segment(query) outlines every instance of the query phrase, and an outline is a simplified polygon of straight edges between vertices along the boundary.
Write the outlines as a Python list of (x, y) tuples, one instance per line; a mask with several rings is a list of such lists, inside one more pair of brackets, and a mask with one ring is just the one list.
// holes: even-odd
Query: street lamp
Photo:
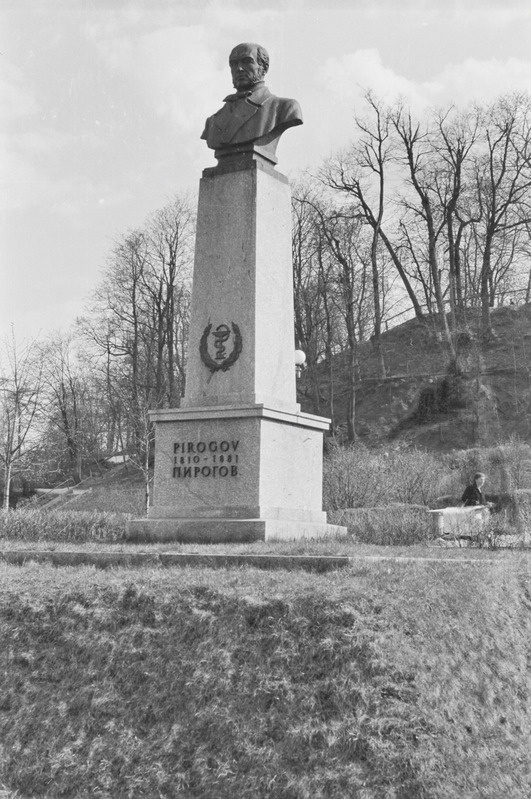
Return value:
[(302, 371), (305, 367), (306, 357), (305, 353), (301, 349), (297, 349), (294, 354), (295, 356), (295, 360), (296, 376), (300, 378)]

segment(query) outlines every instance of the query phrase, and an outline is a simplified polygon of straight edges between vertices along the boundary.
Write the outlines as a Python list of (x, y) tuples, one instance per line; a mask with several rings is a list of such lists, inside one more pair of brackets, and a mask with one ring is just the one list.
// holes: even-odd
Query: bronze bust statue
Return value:
[(236, 93), (227, 96), (224, 100), (224, 106), (215, 114), (207, 119), (201, 138), (206, 140), (208, 147), (215, 150), (217, 158), (235, 152), (242, 152), (251, 147), (257, 147), (269, 155), (276, 162), (275, 154), (276, 146), (281, 135), (287, 128), (302, 124), (301, 108), (296, 100), (274, 96), (265, 85), (264, 78), (269, 66), (269, 58), (266, 49), (254, 43), (244, 43), (236, 46), (232, 51), (229, 58), (229, 64)]

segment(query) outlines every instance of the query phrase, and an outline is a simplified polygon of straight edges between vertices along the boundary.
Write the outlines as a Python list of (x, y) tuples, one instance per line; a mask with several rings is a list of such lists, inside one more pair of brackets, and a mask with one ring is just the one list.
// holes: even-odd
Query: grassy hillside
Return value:
[(440, 799), (526, 799), (531, 794), (528, 711), (530, 618), (528, 565), (516, 556), (495, 563), (402, 565), (395, 563), (369, 564), (323, 576), (282, 572), (185, 570), (166, 572), (151, 570), (102, 572), (34, 566), (0, 568), (0, 649), (4, 654), (0, 716), (1, 763), (0, 784), (9, 798), (64, 797), (117, 799), (129, 797), (319, 799)]
[[(480, 336), (478, 314), (471, 310), (462, 324), (462, 333), (458, 338), (458, 361), (462, 374), (456, 387), (457, 401), (441, 408), (420, 408), (426, 398), (438, 390), (448, 373), (450, 361), (446, 346), (440, 339), (433, 320), (422, 322), (413, 319), (382, 334), (382, 350), (386, 373), (382, 378), (379, 357), (371, 343), (360, 343), (358, 357), (359, 368), (356, 389), (356, 422), (358, 435), (367, 442), (385, 441), (404, 442), (437, 451), (494, 444), (513, 436), (527, 439), (531, 432), (531, 305), (493, 308), (492, 317), (494, 336), (485, 342)], [(333, 363), (333, 409), (329, 400), (332, 396), (328, 364), (320, 366), (321, 401), (318, 409), (307, 374), (299, 382), (299, 397), (304, 410), (333, 416), (340, 429), (345, 424), (347, 400), (346, 370), (344, 360), (339, 356)]]

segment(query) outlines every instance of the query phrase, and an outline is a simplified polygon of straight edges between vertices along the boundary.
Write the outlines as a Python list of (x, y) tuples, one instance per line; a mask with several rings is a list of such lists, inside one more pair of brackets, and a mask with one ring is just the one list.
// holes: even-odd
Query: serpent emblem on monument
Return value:
[[(219, 324), (213, 331), (211, 322), (207, 325), (202, 335), (200, 342), (200, 355), (203, 362), (211, 372), (222, 371), (226, 371), (237, 361), (242, 350), (242, 338), (239, 326), (232, 321), (230, 328), (227, 324)], [(232, 337), (232, 351), (227, 355), (227, 346)], [(208, 348), (212, 351), (213, 349), (214, 358)]]

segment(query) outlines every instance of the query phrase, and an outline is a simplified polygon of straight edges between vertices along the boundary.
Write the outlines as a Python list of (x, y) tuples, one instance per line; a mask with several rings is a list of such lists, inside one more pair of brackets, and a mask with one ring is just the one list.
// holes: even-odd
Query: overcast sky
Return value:
[(235, 43), (254, 40), (267, 48), (272, 59), (267, 82), (274, 93), (300, 100), (305, 126), (287, 131), (278, 147), (279, 169), (293, 178), (347, 143), (352, 134), (352, 117), (363, 91), (370, 87), (380, 96), (402, 95), (417, 108), (492, 99), (508, 90), (531, 90), (531, 0), (243, 0), (2, 0), (0, 13), (1, 227), (0, 335), (5, 336), (13, 323), (17, 339), (33, 338), (56, 329), (68, 330), (98, 281), (114, 238), (140, 224), (178, 192), (196, 192), (201, 170), (216, 161), (200, 137), (205, 118), (216, 111), (231, 87), (227, 56)]

